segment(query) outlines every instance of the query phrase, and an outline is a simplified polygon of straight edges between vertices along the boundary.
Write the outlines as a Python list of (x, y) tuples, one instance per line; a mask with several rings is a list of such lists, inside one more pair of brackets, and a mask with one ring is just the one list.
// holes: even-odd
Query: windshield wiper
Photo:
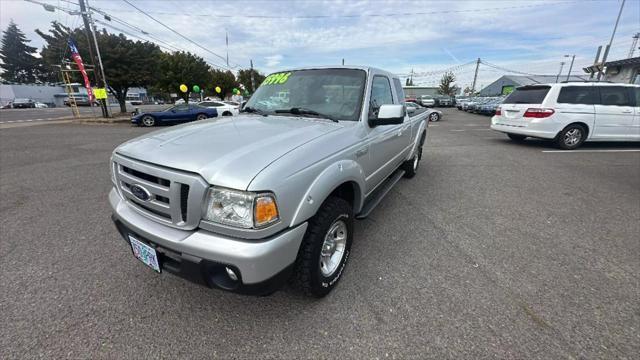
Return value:
[(252, 107), (245, 106), (240, 112), (253, 113), (255, 113), (263, 116), (267, 116), (267, 113), (260, 109)]
[(338, 120), (329, 115), (323, 114), (313, 110), (297, 107), (291, 107), (293, 108), (285, 109), (278, 109), (273, 112), (278, 113), (288, 113), (296, 115), (313, 115), (322, 117), (333, 121), (337, 123), (339, 121)]

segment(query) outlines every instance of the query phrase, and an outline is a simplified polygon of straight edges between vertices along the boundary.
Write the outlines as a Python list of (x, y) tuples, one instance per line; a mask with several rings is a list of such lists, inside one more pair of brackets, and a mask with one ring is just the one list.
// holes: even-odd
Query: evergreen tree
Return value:
[(16, 24), (11, 20), (6, 30), (3, 31), (2, 39), (0, 41), (0, 58), (2, 62), (0, 66), (3, 70), (0, 76), (4, 81), (22, 83), (32, 83), (36, 82), (39, 65), (39, 59), (33, 55), (36, 51), (35, 47), (28, 46), (27, 43), (30, 42)]

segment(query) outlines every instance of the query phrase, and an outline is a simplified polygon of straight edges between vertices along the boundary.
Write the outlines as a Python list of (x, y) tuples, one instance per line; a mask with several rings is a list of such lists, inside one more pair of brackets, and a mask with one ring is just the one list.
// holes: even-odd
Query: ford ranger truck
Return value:
[(210, 287), (248, 294), (269, 295), (288, 280), (307, 295), (321, 297), (333, 290), (344, 272), (354, 237), (354, 219), (366, 217), (401, 178), (412, 178), (418, 169), (427, 132), (426, 112), (414, 112), (409, 115), (403, 103), (404, 95), (399, 77), (375, 68), (342, 66), (288, 70), (269, 75), (237, 116), (201, 120), (152, 132), (124, 143), (114, 150), (110, 162), (113, 187), (108, 196), (113, 212), (113, 221), (135, 257), (157, 272), (169, 272)]

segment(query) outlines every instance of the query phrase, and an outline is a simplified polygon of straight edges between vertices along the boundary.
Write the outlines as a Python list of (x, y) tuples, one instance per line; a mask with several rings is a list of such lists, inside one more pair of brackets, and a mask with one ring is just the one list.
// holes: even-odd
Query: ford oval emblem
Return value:
[(143, 201), (147, 201), (150, 200), (151, 196), (150, 192), (146, 189), (140, 185), (136, 184), (134, 184), (130, 186), (130, 190), (133, 195), (137, 198)]

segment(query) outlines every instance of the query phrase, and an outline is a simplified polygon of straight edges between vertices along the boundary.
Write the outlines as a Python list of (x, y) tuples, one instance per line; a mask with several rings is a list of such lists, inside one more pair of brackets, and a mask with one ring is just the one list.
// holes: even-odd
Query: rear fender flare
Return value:
[(352, 160), (342, 160), (332, 164), (324, 169), (314, 180), (299, 202), (290, 225), (292, 227), (299, 224), (315, 215), (326, 198), (336, 189), (341, 185), (349, 182), (354, 184), (354, 199), (353, 210), (356, 215), (362, 208), (364, 201), (365, 178), (364, 171), (358, 163)]

